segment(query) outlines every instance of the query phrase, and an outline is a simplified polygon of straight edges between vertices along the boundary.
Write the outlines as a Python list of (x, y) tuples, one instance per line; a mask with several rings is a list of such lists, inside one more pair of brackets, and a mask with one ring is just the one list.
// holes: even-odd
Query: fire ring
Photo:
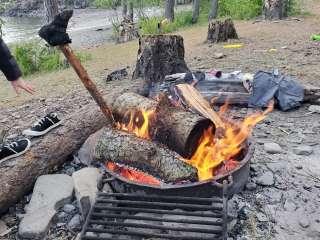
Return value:
[(228, 192), (228, 197), (231, 197), (242, 190), (247, 182), (249, 177), (250, 167), (250, 161), (253, 155), (255, 147), (253, 143), (250, 139), (246, 141), (246, 146), (243, 153), (244, 157), (239, 161), (239, 165), (235, 168), (227, 173), (217, 176), (212, 179), (204, 181), (184, 184), (164, 184), (160, 186), (144, 184), (132, 181), (106, 168), (106, 177), (102, 181), (102, 185), (108, 182), (115, 192), (126, 193), (153, 194), (158, 195), (163, 194), (169, 196), (201, 197), (211, 197), (222, 193), (223, 189), (222, 184), (224, 180), (232, 179), (232, 183), (229, 183)]

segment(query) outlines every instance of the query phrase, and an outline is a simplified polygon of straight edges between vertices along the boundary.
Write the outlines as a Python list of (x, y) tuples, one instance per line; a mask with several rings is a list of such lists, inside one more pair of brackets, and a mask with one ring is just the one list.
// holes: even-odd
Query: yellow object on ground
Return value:
[(273, 53), (277, 52), (278, 50), (274, 48), (272, 48), (268, 50), (268, 52)]
[(243, 44), (227, 44), (229, 45), (224, 45), (223, 48), (228, 49), (238, 48), (242, 48), (243, 46)]

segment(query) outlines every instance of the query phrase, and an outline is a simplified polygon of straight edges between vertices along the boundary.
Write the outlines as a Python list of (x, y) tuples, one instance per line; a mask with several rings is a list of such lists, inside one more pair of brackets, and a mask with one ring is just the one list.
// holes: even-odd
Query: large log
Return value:
[(131, 112), (136, 112), (140, 110), (148, 111), (149, 110), (155, 110), (155, 117), (154, 121), (151, 121), (149, 129), (151, 130), (149, 133), (152, 139), (164, 144), (181, 155), (186, 158), (192, 156), (203, 131), (207, 127), (212, 124), (210, 120), (204, 118), (197, 114), (192, 113), (168, 104), (160, 104), (156, 101), (139, 95), (134, 93), (129, 92), (123, 94), (114, 100), (111, 106), (115, 119), (121, 122), (126, 113)]
[[(70, 155), (78, 150), (89, 136), (104, 126), (109, 125), (109, 123), (100, 111), (96, 104), (89, 104), (78, 111), (70, 115), (65, 117), (63, 125), (58, 128), (53, 130), (43, 137), (32, 140), (33, 147), (24, 155), (14, 159), (4, 162), (0, 164), (0, 213), (4, 212), (32, 189), (33, 184), (39, 176), (50, 173), (54, 171), (67, 160), (70, 159)], [(143, 87), (144, 81), (140, 79), (133, 81), (125, 81), (108, 84), (105, 91), (109, 93), (105, 98), (110, 105), (116, 96), (120, 96), (123, 92), (132, 91), (139, 92)]]
[(151, 175), (166, 183), (175, 183), (186, 180), (197, 180), (197, 170), (190, 165), (184, 162), (181, 156), (165, 147), (164, 146), (154, 142), (136, 137), (132, 134), (110, 128), (104, 128), (101, 134), (95, 150), (95, 155), (96, 159), (104, 163), (108, 161), (136, 168), (143, 172)]
[(140, 78), (144, 78), (150, 87), (154, 83), (163, 81), (166, 75), (177, 73), (181, 73), (190, 72), (184, 59), (185, 52), (184, 47), (184, 41), (181, 36), (173, 35), (148, 35), (140, 38), (139, 43), (139, 47), (136, 68), (133, 75), (133, 79)]
[(287, 12), (288, 8), (287, 3), (288, 5), (288, 0), (264, 0), (263, 14), (264, 14), (265, 19), (272, 20), (277, 20), (282, 19), (285, 17), (287, 17)]

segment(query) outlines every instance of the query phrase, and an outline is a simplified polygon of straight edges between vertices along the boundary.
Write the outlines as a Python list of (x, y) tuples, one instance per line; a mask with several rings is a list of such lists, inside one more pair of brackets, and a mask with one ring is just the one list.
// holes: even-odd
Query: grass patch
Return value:
[[(174, 22), (166, 24), (162, 29), (162, 33), (168, 33), (176, 31), (179, 29), (192, 25), (192, 12), (190, 11), (186, 11), (176, 14)], [(164, 18), (162, 17), (153, 17), (149, 18), (141, 18), (139, 21), (139, 26), (141, 35), (142, 34), (155, 34), (159, 33), (158, 30), (158, 23)]]
[[(31, 42), (24, 42), (13, 46), (13, 54), (19, 65), (22, 71), (23, 75), (27, 76), (31, 74), (44, 72), (48, 72), (62, 69), (67, 67), (61, 53), (56, 49), (47, 47), (38, 41), (33, 41)], [(83, 54), (77, 53), (76, 54), (80, 60), (80, 61), (84, 62), (90, 60), (91, 56)]]
[[(92, 4), (96, 7), (98, 8), (109, 9), (114, 9), (117, 7), (121, 6), (121, 0), (94, 0)], [(162, 2), (161, 0), (130, 0), (127, 2), (131, 1), (134, 3), (134, 7), (139, 8), (137, 7), (155, 6), (159, 6), (163, 3)]]

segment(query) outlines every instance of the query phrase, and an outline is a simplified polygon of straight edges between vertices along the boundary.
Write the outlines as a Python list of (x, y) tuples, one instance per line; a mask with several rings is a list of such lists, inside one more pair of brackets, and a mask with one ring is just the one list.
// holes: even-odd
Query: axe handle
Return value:
[(100, 108), (104, 115), (114, 123), (114, 118), (112, 112), (103, 98), (101, 94), (97, 88), (95, 84), (90, 78), (87, 72), (84, 68), (80, 61), (73, 52), (69, 45), (61, 45), (59, 47), (73, 68), (88, 91)]

